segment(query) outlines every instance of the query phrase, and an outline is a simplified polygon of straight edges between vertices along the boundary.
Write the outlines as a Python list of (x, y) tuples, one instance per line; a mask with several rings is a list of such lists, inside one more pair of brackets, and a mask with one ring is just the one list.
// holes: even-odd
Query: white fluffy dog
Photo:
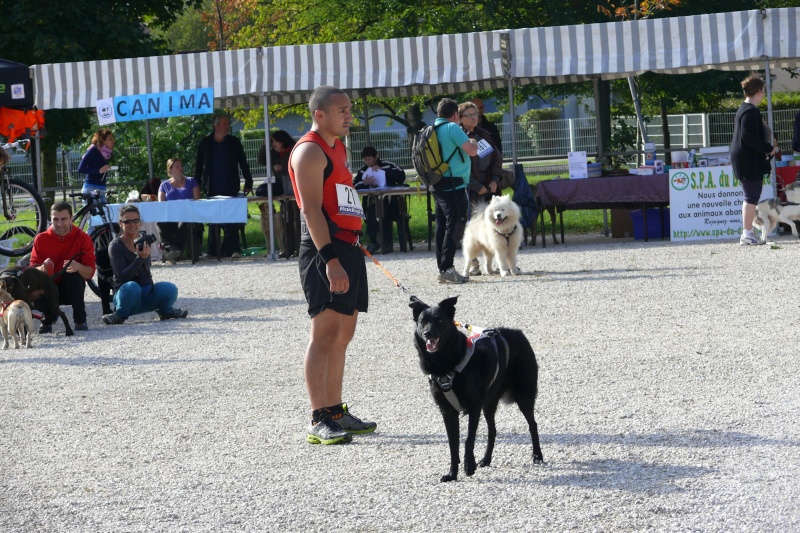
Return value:
[(519, 223), (520, 215), (520, 208), (507, 196), (494, 196), (489, 204), (482, 203), (478, 205), (471, 219), (466, 227), (462, 246), (465, 263), (463, 276), (468, 276), (472, 260), (483, 254), (482, 271), (496, 275), (497, 271), (493, 269), (493, 260), (497, 260), (501, 276), (517, 275), (520, 271), (516, 264), (517, 254), (523, 235), (523, 229)]
[(761, 243), (766, 242), (767, 236), (776, 226), (780, 222), (788, 225), (795, 238), (799, 238), (800, 236), (794, 221), (800, 220), (800, 205), (781, 205), (780, 201), (776, 198), (772, 198), (758, 203), (756, 207), (756, 214), (752, 225), (761, 232)]

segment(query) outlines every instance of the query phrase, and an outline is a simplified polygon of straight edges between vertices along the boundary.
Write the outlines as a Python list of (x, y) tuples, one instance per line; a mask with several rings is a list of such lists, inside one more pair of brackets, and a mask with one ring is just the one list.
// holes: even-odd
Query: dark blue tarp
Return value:
[(521, 218), (520, 222), (523, 227), (528, 228), (535, 222), (538, 214), (535, 198), (531, 190), (521, 164), (516, 164), (514, 168), (515, 177), (514, 190), (512, 200), (519, 205), (521, 212)]
[(29, 67), (23, 64), (11, 61), (0, 59), (0, 107), (29, 108), (33, 107), (33, 93)]

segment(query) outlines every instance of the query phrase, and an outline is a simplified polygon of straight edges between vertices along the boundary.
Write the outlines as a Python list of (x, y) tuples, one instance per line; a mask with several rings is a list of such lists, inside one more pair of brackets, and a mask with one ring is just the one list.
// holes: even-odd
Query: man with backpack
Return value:
[(439, 103), (437, 109), (437, 118), (434, 125), (442, 159), (450, 166), (442, 175), (442, 179), (433, 185), (435, 205), (435, 233), (436, 255), (439, 272), (438, 279), (439, 283), (464, 283), (469, 279), (460, 275), (454, 268), (454, 259), (458, 243), (463, 234), (468, 214), (468, 199), (466, 187), (470, 180), (471, 166), (470, 157), (478, 154), (477, 140), (469, 138), (458, 123), (458, 103), (452, 99), (444, 98)]

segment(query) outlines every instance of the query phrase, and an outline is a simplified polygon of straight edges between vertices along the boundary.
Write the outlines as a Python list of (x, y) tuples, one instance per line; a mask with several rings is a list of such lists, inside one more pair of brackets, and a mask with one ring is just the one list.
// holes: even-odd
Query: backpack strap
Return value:
[[(449, 161), (453, 158), (456, 153), (459, 153), (462, 162), (464, 162), (464, 159), (463, 154), (460, 153), (460, 147), (457, 146), (450, 155), (444, 162), (444, 163), (449, 165)], [(435, 130), (447, 123), (443, 123), (436, 125), (433, 126)], [(441, 150), (442, 149), (441, 142), (438, 141), (438, 135), (437, 137), (437, 141)]]

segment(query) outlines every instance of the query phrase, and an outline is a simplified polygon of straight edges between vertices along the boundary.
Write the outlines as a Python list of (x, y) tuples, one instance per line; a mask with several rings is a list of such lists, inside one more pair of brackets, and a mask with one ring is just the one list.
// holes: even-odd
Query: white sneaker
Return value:
[(468, 278), (462, 276), (456, 272), (454, 266), (443, 272), (438, 275), (438, 279), (439, 283), (464, 283), (468, 281)]
[(762, 242), (753, 235), (742, 234), (740, 238), (740, 245), (760, 245), (765, 243)]
[(231, 254), (231, 258), (233, 259), (237, 259), (242, 257), (242, 254), (239, 252), (234, 252)]

